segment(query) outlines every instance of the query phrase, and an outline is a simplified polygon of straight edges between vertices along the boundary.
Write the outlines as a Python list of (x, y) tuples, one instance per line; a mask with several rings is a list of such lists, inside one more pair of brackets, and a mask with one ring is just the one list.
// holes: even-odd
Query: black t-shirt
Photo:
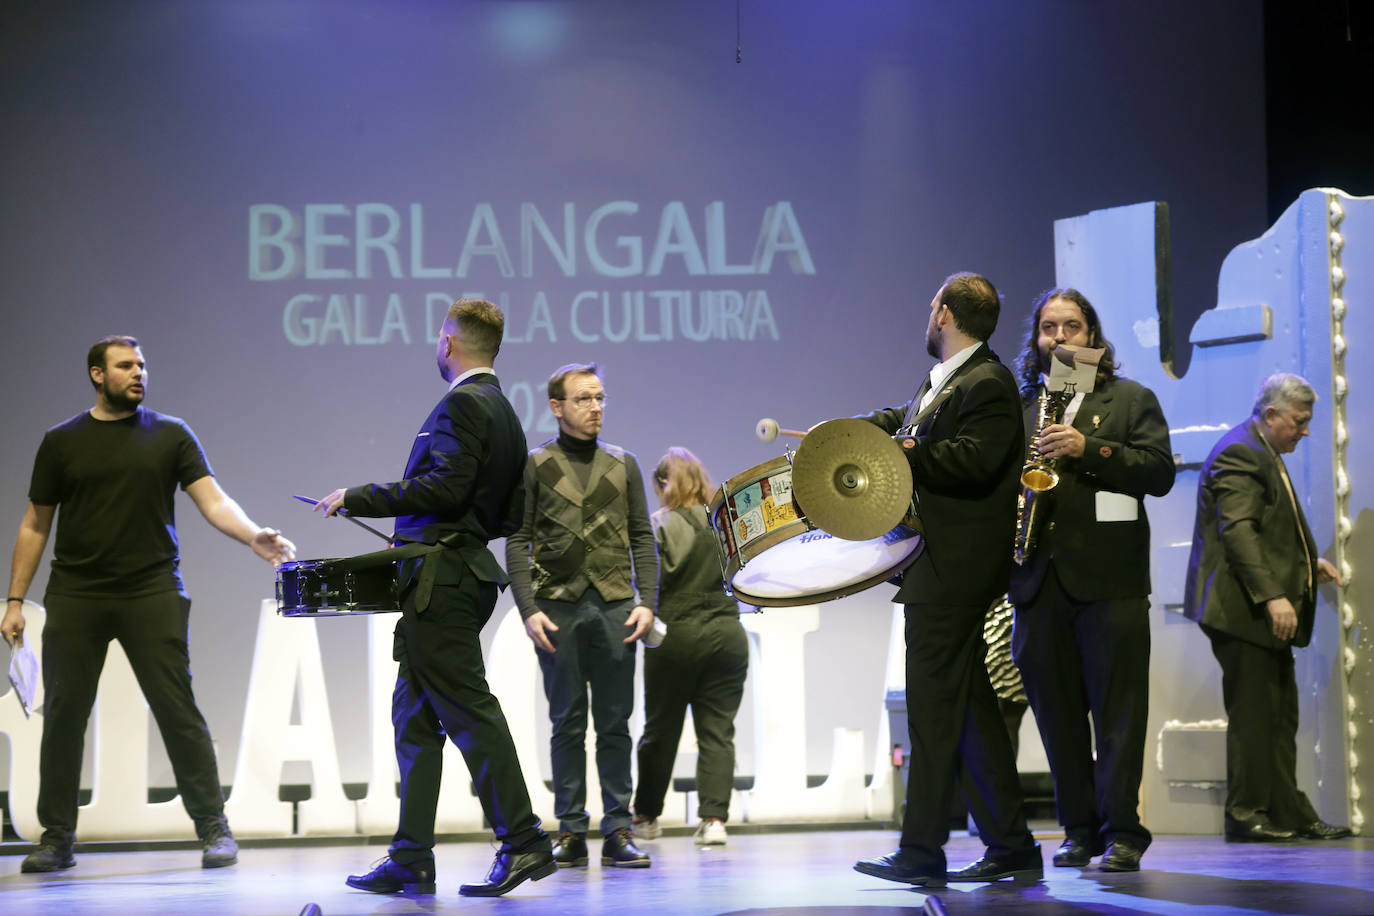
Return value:
[(53, 563), (46, 593), (69, 596), (136, 596), (182, 589), (174, 513), (175, 491), (213, 473), (195, 435), (182, 420), (140, 407), (131, 417), (112, 421), (97, 420), (86, 411), (47, 431), (36, 456), (28, 498), (36, 505), (59, 506)]

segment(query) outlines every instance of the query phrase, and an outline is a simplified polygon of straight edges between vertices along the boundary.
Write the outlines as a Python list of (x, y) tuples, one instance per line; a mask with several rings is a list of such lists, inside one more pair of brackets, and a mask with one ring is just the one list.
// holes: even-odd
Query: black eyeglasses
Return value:
[(594, 401), (598, 406), (604, 407), (607, 400), (605, 393), (594, 395), (582, 395), (575, 398), (564, 398), (558, 399), (564, 401), (570, 401), (576, 405), (579, 409), (588, 409)]

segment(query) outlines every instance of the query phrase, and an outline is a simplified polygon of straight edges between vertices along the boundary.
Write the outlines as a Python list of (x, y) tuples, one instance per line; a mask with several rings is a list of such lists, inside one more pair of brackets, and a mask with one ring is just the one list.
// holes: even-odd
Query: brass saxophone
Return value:
[(1038, 511), (1042, 502), (1059, 481), (1059, 475), (1056, 469), (1057, 459), (1045, 458), (1038, 453), (1038, 440), (1047, 426), (1061, 423), (1065, 412), (1074, 395), (1073, 387), (1069, 386), (1063, 391), (1051, 392), (1043, 388), (1038, 398), (1035, 424), (1028, 448), (1027, 458), (1021, 473), (1022, 490), (1018, 497), (1017, 526), (1012, 557), (1018, 565), (1024, 565), (1035, 548), (1037, 523), (1043, 513)]

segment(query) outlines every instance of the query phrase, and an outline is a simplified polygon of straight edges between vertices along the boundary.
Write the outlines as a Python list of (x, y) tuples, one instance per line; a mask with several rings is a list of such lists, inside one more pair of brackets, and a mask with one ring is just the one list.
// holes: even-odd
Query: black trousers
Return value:
[(900, 841), (902, 854), (914, 865), (940, 871), (947, 867), (943, 846), (948, 838), (950, 805), (957, 785), (990, 855), (1001, 855), (1033, 847), (1034, 841), (1028, 829), (1011, 742), (986, 670), (983, 629), (986, 605), (907, 604), (905, 608), (907, 703), (911, 758), (906, 810)]
[(1058, 819), (1068, 835), (1102, 849), (1120, 836), (1143, 850), (1153, 838), (1139, 819), (1139, 794), (1143, 771), (1148, 712), (1150, 639), (1147, 598), (1132, 598), (1089, 602), (1077, 601), (1064, 591), (1052, 564), (1033, 603), (1016, 609), (1012, 647), (1054, 778)]
[(1228, 717), (1227, 738), (1227, 794), (1224, 811), (1239, 821), (1265, 820), (1281, 828), (1300, 829), (1318, 820), (1317, 812), (1296, 783), (1296, 737), (1299, 721), (1298, 691), (1291, 648), (1272, 649), (1261, 647), (1204, 626), (1223, 674), (1223, 698)]
[(40, 756), (40, 783), (36, 814), (44, 828), (41, 842), (68, 845), (76, 830), (84, 737), (111, 639), (119, 640), (161, 733), (183, 804), (200, 831), (223, 815), (224, 802), (211, 735), (193, 696), (189, 661), (188, 626), (191, 601), (184, 593), (172, 591), (133, 598), (94, 598), (47, 595), (42, 658), (45, 699)]
[(595, 752), (602, 797), (601, 835), (631, 826), (631, 739), (628, 725), (634, 702), (633, 682), (636, 645), (622, 642), (632, 630), (624, 625), (635, 604), (633, 599), (606, 602), (593, 586), (576, 602), (539, 599), (538, 606), (560, 629), (549, 636), (557, 651), (550, 653), (537, 649), (551, 721), (551, 763), (559, 831), (585, 835), (591, 822), (586, 807), (586, 731), (589, 707), (595, 733)]
[(681, 736), (687, 706), (691, 706), (698, 747), (696, 774), (699, 818), (727, 819), (735, 765), (735, 718), (742, 700), (748, 665), (748, 640), (737, 614), (728, 614), (701, 620), (686, 618), (673, 622), (661, 646), (645, 652), (644, 683), (646, 722), (637, 750), (639, 780), (633, 810), (643, 817), (661, 816)]
[(432, 857), (436, 813), (442, 774), (442, 752), (446, 738), (452, 740), (463, 755), (485, 816), (503, 850), (524, 852), (550, 843), (534, 814), (511, 734), (501, 707), (487, 685), (479, 634), (496, 606), (497, 586), (468, 576), (458, 585), (435, 585), (425, 613), (414, 612), (414, 589), (404, 598), (402, 616), (395, 632), (393, 656), (400, 666), (393, 695), (392, 714), (400, 776), (400, 822), (389, 849), (393, 860), (405, 864)]

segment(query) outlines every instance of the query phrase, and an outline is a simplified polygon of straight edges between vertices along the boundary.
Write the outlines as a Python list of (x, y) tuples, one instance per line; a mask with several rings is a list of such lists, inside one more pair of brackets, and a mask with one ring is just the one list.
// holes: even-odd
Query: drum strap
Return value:
[(409, 541), (399, 546), (337, 561), (333, 568), (343, 571), (388, 563), (401, 564), (408, 560), (420, 559), (415, 598), (416, 613), (423, 613), (429, 605), (438, 570), (437, 555), (448, 550), (457, 550), (468, 568), (479, 580), (495, 582), (503, 590), (509, 581), (483, 542), (475, 536), (459, 532), (449, 532), (433, 544), (417, 541)]
[(903, 423), (896, 433), (898, 437), (909, 436), (928, 418), (933, 416), (953, 394), (953, 387), (947, 384), (940, 393), (936, 395), (924, 409), (917, 411), (918, 399), (913, 399)]
[[(915, 436), (915, 430), (928, 419), (934, 416), (953, 394), (953, 386), (947, 383), (943, 389), (921, 410), (916, 410), (920, 398), (913, 398), (903, 423), (894, 436), (897, 440)], [(920, 519), (916, 493), (914, 488), (906, 517), (902, 522), (917, 531), (924, 531)]]

